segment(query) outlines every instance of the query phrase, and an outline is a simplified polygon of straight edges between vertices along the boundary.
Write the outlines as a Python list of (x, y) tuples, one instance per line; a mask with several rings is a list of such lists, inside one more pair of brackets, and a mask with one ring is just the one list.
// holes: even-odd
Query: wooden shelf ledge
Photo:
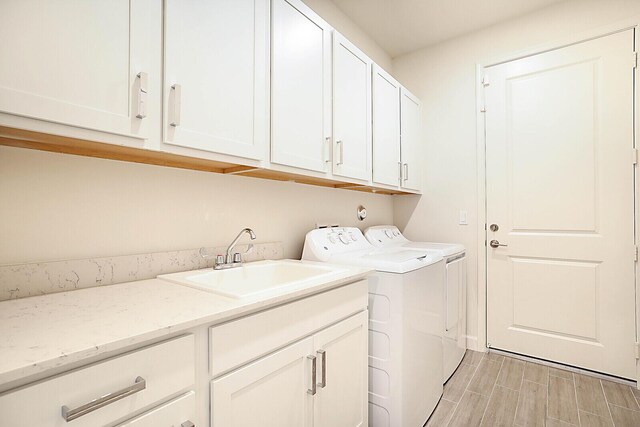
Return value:
[(396, 190), (379, 188), (279, 171), (185, 156), (158, 151), (103, 143), (0, 126), (0, 145), (91, 157), (187, 169), (232, 175), (236, 175), (280, 181), (287, 181), (311, 185), (333, 188), (389, 195), (400, 194), (414, 194)]

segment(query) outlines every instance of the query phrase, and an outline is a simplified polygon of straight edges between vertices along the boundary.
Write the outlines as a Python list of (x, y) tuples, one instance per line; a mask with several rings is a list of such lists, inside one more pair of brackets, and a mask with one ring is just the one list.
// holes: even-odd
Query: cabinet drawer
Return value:
[(255, 359), (339, 320), (366, 309), (368, 301), (366, 279), (358, 282), (252, 315), (241, 319), (210, 328), (210, 373), (215, 377)]
[(155, 408), (118, 426), (119, 427), (173, 427), (190, 426), (189, 421), (197, 426), (196, 417), (196, 413), (195, 392), (192, 391), (165, 404)]
[[(8, 392), (0, 397), (0, 424), (14, 427), (25, 426), (51, 426), (60, 427), (70, 425), (77, 427), (104, 425), (113, 422), (169, 396), (191, 387), (194, 382), (194, 336), (188, 335), (176, 339), (142, 349), (57, 376), (17, 390)], [(126, 396), (74, 419), (72, 424), (63, 417), (63, 406), (73, 410), (111, 393)], [(135, 387), (144, 389), (136, 391)]]

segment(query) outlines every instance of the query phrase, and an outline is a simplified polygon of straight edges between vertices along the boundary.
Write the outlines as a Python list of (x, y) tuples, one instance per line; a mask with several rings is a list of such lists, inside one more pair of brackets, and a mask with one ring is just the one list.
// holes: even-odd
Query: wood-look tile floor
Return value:
[(495, 354), (468, 351), (459, 367), (445, 385), (443, 397), (427, 423), (426, 427), (519, 426), (573, 426), (640, 427), (640, 391), (634, 388), (609, 381)]

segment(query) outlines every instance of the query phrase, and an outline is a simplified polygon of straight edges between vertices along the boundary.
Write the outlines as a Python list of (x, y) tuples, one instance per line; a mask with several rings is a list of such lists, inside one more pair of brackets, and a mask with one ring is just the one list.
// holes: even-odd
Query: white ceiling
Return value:
[(340, 9), (387, 52), (394, 57), (467, 33), (528, 13), (565, 0), (332, 0)]

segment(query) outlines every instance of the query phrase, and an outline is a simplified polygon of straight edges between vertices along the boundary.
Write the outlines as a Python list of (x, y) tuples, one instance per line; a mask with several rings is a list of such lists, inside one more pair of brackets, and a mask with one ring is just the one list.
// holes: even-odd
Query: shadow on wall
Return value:
[[(394, 208), (394, 223), (403, 233), (413, 215), (420, 200), (421, 196), (419, 195), (403, 195), (401, 196), (393, 196), (394, 198), (398, 197), (402, 197), (402, 209)], [(397, 207), (397, 199), (395, 204), (394, 202), (394, 207)]]

